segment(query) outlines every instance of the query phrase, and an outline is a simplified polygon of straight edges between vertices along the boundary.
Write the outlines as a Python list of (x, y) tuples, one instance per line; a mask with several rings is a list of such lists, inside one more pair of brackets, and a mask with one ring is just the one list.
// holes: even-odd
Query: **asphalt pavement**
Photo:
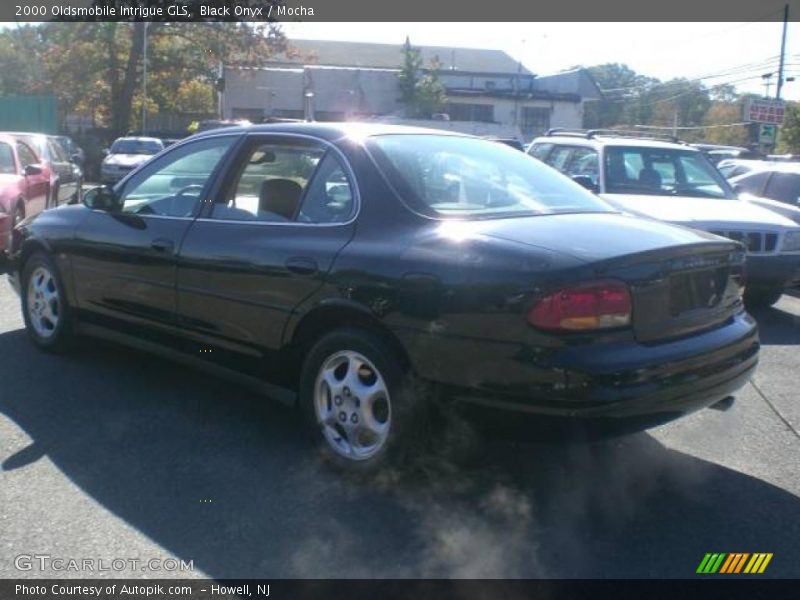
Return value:
[[(786, 296), (773, 308), (757, 313), (763, 346), (759, 371), (729, 411), (706, 410), (647, 432), (595, 443), (483, 440), (470, 460), (452, 460), (460, 435), (430, 441), (434, 454), (367, 482), (331, 473), (310, 450), (292, 411), (226, 382), (143, 353), (89, 340), (68, 355), (54, 356), (37, 351), (26, 338), (17, 298), (0, 274), (0, 577), (199, 577), (320, 578), (387, 577), (691, 577), (706, 552), (774, 552), (764, 577), (800, 577), (800, 351), (800, 299)], [(156, 570), (150, 559), (191, 562), (192, 571)]]

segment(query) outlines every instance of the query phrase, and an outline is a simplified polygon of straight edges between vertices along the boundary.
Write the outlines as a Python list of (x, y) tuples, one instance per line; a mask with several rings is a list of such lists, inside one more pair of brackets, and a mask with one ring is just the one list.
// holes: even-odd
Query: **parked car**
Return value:
[(85, 151), (75, 143), (70, 136), (59, 135), (54, 137), (61, 145), (72, 162), (82, 168), (83, 168), (85, 161)]
[(0, 254), (4, 254), (9, 246), (12, 229), (26, 217), (34, 215), (45, 209), (49, 185), (49, 176), (44, 174), (44, 169), (34, 151), (24, 142), (6, 134), (0, 134)]
[(747, 249), (747, 290), (745, 299), (751, 306), (770, 305), (778, 301), (784, 289), (800, 283), (800, 230), (796, 223), (768, 209), (740, 199), (728, 183), (699, 150), (686, 145), (652, 139), (609, 134), (589, 132), (563, 132), (537, 138), (530, 147), (529, 153), (588, 187), (618, 209), (629, 213), (708, 231), (743, 243)]
[(21, 291), (22, 309), (30, 340), (45, 350), (61, 350), (74, 333), (104, 336), (231, 375), (299, 408), (324, 455), (342, 468), (373, 469), (409, 438), (428, 400), (418, 390), (437, 387), (447, 400), (498, 409), (512, 419), (515, 411), (577, 422), (643, 429), (726, 399), (746, 382), (756, 368), (759, 346), (756, 324), (742, 304), (744, 253), (740, 244), (708, 233), (624, 215), (557, 172), (505, 145), (454, 133), (387, 125), (305, 123), (217, 129), (180, 142), (112, 187), (87, 191), (83, 205), (59, 208), (22, 223), (15, 229), (11, 281)]
[(49, 178), (49, 185), (46, 208), (50, 208), (66, 203), (76, 203), (80, 201), (83, 178), (82, 169), (72, 161), (58, 140), (56, 136), (35, 133), (11, 132), (14, 137), (23, 141), (34, 150), (38, 158), (38, 162), (42, 167), (44, 172)]
[(730, 159), (755, 160), (762, 160), (766, 158), (764, 154), (756, 150), (741, 147), (702, 143), (696, 143), (691, 145), (704, 153), (708, 159), (712, 164), (716, 164), (723, 160)]
[(120, 180), (136, 167), (145, 162), (164, 149), (164, 144), (160, 139), (149, 137), (123, 137), (115, 140), (111, 146), (107, 155), (101, 164), (100, 173), (102, 183), (114, 183)]
[(728, 180), (753, 171), (762, 169), (771, 163), (762, 160), (744, 159), (725, 159), (718, 162), (716, 166), (720, 173)]
[(739, 193), (745, 192), (754, 196), (775, 200), (795, 207), (800, 206), (800, 164), (794, 163), (762, 163), (760, 167), (751, 171), (729, 179), (729, 181), (735, 191)]
[(523, 152), (525, 151), (525, 147), (521, 141), (516, 138), (508, 138), (488, 136), (484, 138), (497, 143), (502, 143), (519, 151)]
[(730, 184), (741, 199), (778, 213), (800, 225), (800, 164), (792, 163), (763, 163), (759, 169), (729, 179)]

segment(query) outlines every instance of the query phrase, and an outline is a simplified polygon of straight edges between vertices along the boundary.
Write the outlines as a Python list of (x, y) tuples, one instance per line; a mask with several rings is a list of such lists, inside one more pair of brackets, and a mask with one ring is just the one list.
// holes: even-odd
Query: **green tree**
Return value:
[(800, 154), (800, 104), (793, 102), (789, 102), (786, 107), (784, 124), (779, 128), (776, 152), (781, 153), (785, 153)]
[(446, 92), (440, 80), (441, 63), (438, 57), (434, 58), (427, 69), (423, 69), (420, 50), (411, 46), (408, 36), (402, 50), (404, 57), (403, 67), (398, 75), (398, 84), (401, 102), (405, 105), (407, 117), (429, 119), (435, 112), (441, 112), (446, 101)]

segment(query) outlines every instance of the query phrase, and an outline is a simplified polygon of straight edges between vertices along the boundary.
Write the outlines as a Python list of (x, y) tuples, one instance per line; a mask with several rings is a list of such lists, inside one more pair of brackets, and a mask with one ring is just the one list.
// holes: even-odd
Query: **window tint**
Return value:
[(21, 142), (17, 142), (17, 151), (19, 158), (21, 164), (23, 168), (29, 165), (38, 164), (38, 159), (33, 151), (25, 144)]
[(788, 173), (774, 173), (768, 183), (764, 195), (768, 198), (792, 204), (796, 204), (800, 195), (800, 174)]
[(477, 218), (523, 216), (569, 212), (611, 212), (610, 207), (580, 186), (536, 160), (505, 145), (485, 140), (456, 136), (429, 134), (396, 134), (376, 136), (367, 140), (367, 147), (384, 174), (403, 199), (416, 210), (433, 216), (462, 218), (469, 217)]
[(212, 218), (227, 220), (246, 220), (276, 222), (293, 221), (297, 217), (301, 199), (311, 177), (326, 151), (323, 146), (311, 143), (291, 141), (286, 143), (274, 142), (253, 142), (244, 153), (244, 159), (227, 194), (212, 206)]
[(605, 169), (606, 189), (607, 193), (688, 196), (725, 199), (733, 197), (729, 187), (722, 176), (701, 153), (668, 148), (630, 147), (608, 147), (605, 152)]
[(146, 167), (126, 183), (122, 191), (123, 212), (139, 214), (150, 214), (179, 217), (187, 217), (192, 215), (209, 180), (212, 173), (221, 160), (234, 139), (231, 135), (202, 140), (184, 145), (165, 155)]
[(5, 174), (16, 174), (16, 166), (12, 147), (8, 144), (4, 143), (0, 143), (0, 173)]

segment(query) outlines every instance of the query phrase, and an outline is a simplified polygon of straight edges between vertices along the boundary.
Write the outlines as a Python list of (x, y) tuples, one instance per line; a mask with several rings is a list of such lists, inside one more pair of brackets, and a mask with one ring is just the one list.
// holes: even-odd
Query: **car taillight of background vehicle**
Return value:
[(630, 326), (632, 307), (630, 293), (626, 284), (616, 281), (600, 281), (560, 289), (550, 293), (537, 301), (528, 312), (528, 322), (539, 329), (554, 331), (586, 331)]

